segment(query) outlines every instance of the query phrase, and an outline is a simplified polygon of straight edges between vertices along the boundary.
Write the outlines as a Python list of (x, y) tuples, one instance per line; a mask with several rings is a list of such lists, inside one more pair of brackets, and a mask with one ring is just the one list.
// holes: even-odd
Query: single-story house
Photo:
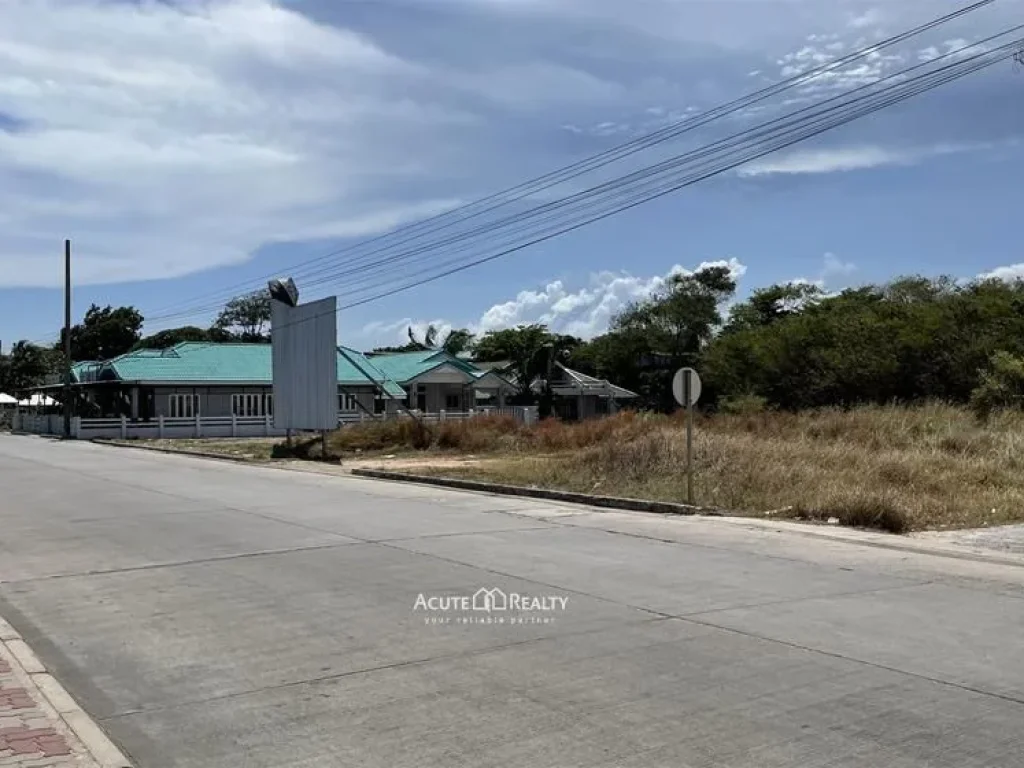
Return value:
[[(272, 373), (272, 349), (270, 344), (183, 342), (165, 350), (142, 349), (106, 361), (78, 363), (72, 369), (75, 414), (87, 417), (126, 417), (142, 421), (158, 418), (191, 418), (198, 416), (264, 416), (273, 414)], [(371, 414), (416, 409), (426, 412), (465, 411), (485, 405), (501, 406), (513, 386), (502, 377), (475, 367), (448, 354), (436, 351), (371, 357), (342, 345), (337, 351), (339, 413)]]
[[(566, 420), (582, 420), (615, 413), (628, 402), (639, 398), (638, 394), (605, 380), (596, 378), (569, 368), (560, 362), (553, 362), (551, 374), (551, 389), (553, 397), (553, 415)], [(509, 361), (480, 362), (458, 359), (472, 366), (475, 370), (495, 375), (508, 369)], [(531, 389), (536, 396), (544, 391), (544, 380), (540, 376), (531, 383)], [(515, 377), (510, 375), (509, 380), (515, 384)]]
[[(272, 372), (272, 349), (270, 344), (183, 342), (165, 350), (141, 349), (106, 361), (77, 363), (72, 370), (73, 413), (83, 417), (125, 417), (142, 422), (162, 418), (226, 417), (257, 417), (273, 415)], [(502, 408), (517, 386), (499, 371), (438, 350), (367, 355), (345, 346), (337, 347), (338, 409), (341, 414), (389, 414), (408, 409), (425, 413), (460, 412), (489, 407)], [(635, 393), (554, 363), (551, 382), (556, 416), (575, 420), (616, 412), (621, 402), (638, 397)], [(60, 393), (60, 383), (42, 389)]]
[[(273, 414), (272, 373), (272, 348), (267, 344), (184, 342), (164, 350), (142, 349), (106, 361), (76, 364), (72, 371), (76, 413), (83, 416), (126, 416), (133, 419), (148, 420), (162, 416), (170, 418), (189, 418), (197, 416), (264, 416)], [(402, 399), (405, 392), (373, 366), (360, 352), (339, 346), (337, 357), (339, 393), (339, 411), (374, 413), (378, 399)]]
[[(571, 369), (556, 361), (552, 367), (550, 386), (553, 397), (553, 414), (565, 420), (582, 420), (616, 413), (624, 402), (639, 398), (638, 394), (605, 380), (596, 378)], [(538, 379), (532, 386), (533, 390), (539, 393), (543, 388), (543, 383)]]
[(514, 393), (514, 385), (496, 372), (483, 369), (466, 360), (440, 350), (425, 350), (417, 352), (373, 354), (368, 356), (369, 362), (408, 393), (406, 408), (429, 413), (444, 411), (464, 411), (485, 406), (504, 407), (506, 397)]

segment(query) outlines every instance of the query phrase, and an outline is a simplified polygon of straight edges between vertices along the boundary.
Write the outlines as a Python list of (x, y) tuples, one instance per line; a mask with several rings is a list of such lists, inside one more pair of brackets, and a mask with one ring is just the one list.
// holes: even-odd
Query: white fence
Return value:
[(425, 422), (434, 422), (452, 420), (464, 420), (482, 416), (492, 415), (511, 416), (521, 422), (528, 424), (535, 423), (539, 418), (538, 408), (534, 406), (511, 406), (507, 407), (484, 407), (462, 411), (448, 411), (444, 410), (434, 413), (415, 411), (409, 412), (414, 416)]
[[(71, 421), (71, 435), (77, 439), (132, 439), (258, 437), (284, 437), (287, 431), (273, 426), (272, 415), (253, 417), (240, 416), (171, 418), (162, 416), (150, 421), (133, 421), (125, 417), (115, 418), (89, 418), (73, 417)], [(428, 422), (467, 419), (490, 414), (510, 415), (525, 423), (532, 423), (537, 420), (537, 409), (533, 407), (511, 407), (507, 408), (481, 408), (464, 412), (444, 411), (437, 413), (410, 413), (415, 417)], [(63, 421), (62, 414), (44, 414), (16, 411), (13, 415), (12, 428), (16, 431), (47, 435), (63, 435)], [(338, 427), (386, 418), (410, 417), (405, 414), (370, 415), (363, 412), (338, 412)]]

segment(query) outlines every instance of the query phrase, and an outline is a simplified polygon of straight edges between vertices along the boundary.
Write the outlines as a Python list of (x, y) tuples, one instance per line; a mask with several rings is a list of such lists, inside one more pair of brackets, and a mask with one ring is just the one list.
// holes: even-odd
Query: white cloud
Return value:
[(802, 149), (770, 156), (747, 165), (738, 170), (740, 176), (751, 177), (781, 174), (793, 175), (800, 174), (814, 174), (855, 171), (887, 166), (914, 164), (930, 157), (989, 149), (992, 144), (978, 143), (951, 143), (924, 147), (887, 148), (873, 145), (811, 149)]
[(895, 151), (872, 146), (839, 148), (802, 150), (772, 156), (745, 166), (738, 171), (741, 176), (759, 176), (775, 174), (815, 174), (857, 170), (910, 162), (912, 158), (912, 153)]
[(848, 26), (855, 29), (861, 29), (878, 25), (882, 20), (882, 13), (876, 8), (870, 8), (864, 12), (851, 18), (848, 23)]
[[(592, 274), (587, 285), (573, 290), (561, 280), (554, 280), (538, 289), (520, 291), (513, 299), (491, 306), (475, 321), (459, 323), (446, 319), (436, 319), (430, 323), (406, 318), (397, 321), (377, 322), (364, 326), (360, 335), (371, 345), (402, 343), (407, 337), (407, 328), (411, 326), (421, 334), (429, 323), (445, 332), (454, 327), (466, 327), (478, 334), (524, 324), (543, 323), (556, 332), (591, 338), (605, 332), (612, 318), (631, 303), (645, 299), (662, 287), (673, 274), (690, 274), (690, 270), (676, 264), (663, 275), (642, 277), (623, 272), (606, 271)], [(703, 263), (692, 271), (715, 266), (726, 266), (737, 281), (746, 273), (746, 266), (734, 258)]]
[(858, 269), (857, 265), (851, 262), (846, 262), (831, 252), (826, 252), (823, 257), (821, 269), (815, 277), (811, 278), (801, 277), (788, 281), (792, 284), (814, 285), (823, 290), (841, 288), (846, 286), (848, 280)]
[[(400, 346), (409, 342), (409, 331), (411, 328), (416, 339), (423, 339), (429, 326), (433, 326), (442, 340), (454, 327), (451, 323), (443, 319), (437, 319), (429, 321), (416, 320), (408, 317), (394, 321), (377, 321), (366, 324), (357, 335), (357, 340), (368, 339), (370, 347), (383, 346)], [(353, 343), (342, 334), (343, 343)]]
[(221, 0), (179, 5), (151, 2), (132, 4), (84, 0), (8, 0), (0, 5), (0, 114), (16, 116), (21, 127), (0, 133), (0, 176), (15, 181), (0, 186), (0, 202), (6, 217), (0, 285), (53, 285), (57, 277), (36, 257), (58, 237), (71, 236), (76, 242), (76, 282), (87, 283), (168, 277), (241, 261), (262, 244), (279, 239), (373, 233), (450, 205), (452, 200), (381, 193), (385, 180), (417, 177), (433, 166), (408, 139), (412, 124), (428, 139), (474, 117), (407, 96), (405, 89), (423, 81), (427, 74), (354, 32), (318, 23), (270, 0)]
[(978, 279), (995, 279), (1010, 282), (1024, 279), (1024, 263), (1018, 263), (999, 267), (990, 271), (982, 273), (978, 275)]
[[(331, 16), (337, 3), (292, 3), (285, 0), (194, 0), (123, 2), (104, 0), (0, 0), (0, 285), (57, 285), (60, 277), (39, 257), (67, 235), (76, 243), (76, 282), (87, 283), (163, 278), (245, 261), (258, 247), (277, 241), (371, 234), (447, 208), (462, 197), (488, 191), (496, 175), (514, 182), (513, 169), (556, 166), (558, 149), (535, 143), (537, 122), (589, 139), (650, 131), (736, 94), (706, 64), (717, 55), (734, 66), (737, 79), (751, 71), (803, 71), (872, 39), (870, 1), (848, 0), (834, 5), (783, 0), (745, 3), (742, 15), (733, 3), (647, 0), (444, 0), (456, 14), (472, 3), (480, 30), (493, 31), (502, 20), (480, 14), (514, 14), (506, 36), (482, 39), (434, 34), (367, 23), (375, 36), (316, 21), (302, 10)], [(856, 66), (805, 86), (803, 98), (826, 88), (870, 80), (896, 66), (899, 58), (878, 52)], [(898, 9), (884, 5), (887, 25), (934, 16), (931, 2), (909, 0)], [(897, 162), (894, 149), (880, 159), (840, 157), (839, 169)], [(753, 172), (805, 173), (796, 154), (783, 171), (756, 164)], [(951, 27), (938, 51), (950, 47), (971, 30)], [(526, 130), (508, 120), (487, 121), (492, 114), (522, 116)], [(603, 29), (600, 47), (577, 42)], [(1008, 18), (1018, 11), (1022, 0), (1004, 0)], [(793, 52), (765, 59), (771, 49)]]
[(851, 262), (845, 262), (829, 251), (823, 258), (824, 263), (822, 271), (821, 277), (826, 283), (833, 279), (846, 277), (857, 271), (857, 266)]

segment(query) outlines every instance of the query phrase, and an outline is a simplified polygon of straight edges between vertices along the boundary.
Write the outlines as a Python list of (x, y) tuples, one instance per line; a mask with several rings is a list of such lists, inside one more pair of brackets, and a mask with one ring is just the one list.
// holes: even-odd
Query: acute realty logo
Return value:
[(568, 597), (559, 595), (532, 595), (515, 592), (507, 593), (499, 588), (481, 588), (471, 595), (428, 595), (420, 593), (414, 602), (413, 611), (426, 613), (426, 623), (437, 624), (457, 623), (464, 624), (504, 624), (551, 623), (554, 614), (567, 610)]

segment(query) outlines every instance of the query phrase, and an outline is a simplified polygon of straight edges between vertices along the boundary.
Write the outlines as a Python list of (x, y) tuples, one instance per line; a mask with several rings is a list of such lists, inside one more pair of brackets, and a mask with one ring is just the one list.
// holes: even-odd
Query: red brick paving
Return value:
[(14, 670), (0, 643), (0, 766), (7, 768), (85, 768), (96, 765), (88, 759), (79, 745), (72, 746), (63, 733), (68, 733), (52, 709), (42, 704), (43, 698), (28, 676)]

